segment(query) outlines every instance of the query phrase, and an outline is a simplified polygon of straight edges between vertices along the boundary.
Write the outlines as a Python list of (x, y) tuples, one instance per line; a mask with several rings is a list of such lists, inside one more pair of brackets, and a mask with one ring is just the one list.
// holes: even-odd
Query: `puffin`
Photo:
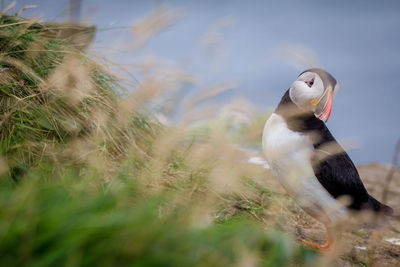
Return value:
[[(369, 210), (375, 213), (382, 213), (390, 217), (393, 213), (393, 209), (381, 203), (368, 193), (362, 181), (354, 164), (346, 152), (335, 139), (325, 124), (330, 116), (334, 97), (338, 89), (338, 84), (335, 78), (325, 70), (318, 68), (311, 68), (302, 72), (284, 94), (275, 110), (265, 123), (262, 138), (262, 146), (264, 154), (272, 172), (286, 191), (304, 211), (324, 224), (327, 230), (326, 244), (318, 244), (302, 239), (302, 243), (321, 249), (329, 249), (332, 245), (329, 230), (337, 223), (346, 218), (354, 211)], [(340, 199), (347, 198), (347, 202)]]

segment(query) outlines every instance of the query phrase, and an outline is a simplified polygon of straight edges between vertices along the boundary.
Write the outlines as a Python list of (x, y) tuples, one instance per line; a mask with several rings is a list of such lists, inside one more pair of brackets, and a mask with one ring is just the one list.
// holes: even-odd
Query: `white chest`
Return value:
[(284, 167), (291, 167), (286, 165), (296, 163), (310, 165), (310, 159), (314, 149), (311, 141), (309, 137), (297, 132), (295, 132), (289, 129), (284, 119), (280, 115), (273, 113), (268, 120), (265, 125), (263, 132), (262, 142), (264, 154), (265, 154), (267, 161), (275, 171), (279, 171), (279, 168)]
[(331, 217), (323, 219), (324, 222), (334, 221), (341, 217), (345, 212), (343, 207), (333, 198), (319, 182), (315, 175), (312, 167), (311, 158), (314, 152), (314, 148), (309, 137), (298, 132), (291, 131), (282, 117), (277, 114), (273, 113), (266, 123), (264, 128), (262, 140), (263, 150), (267, 161), (270, 166), (272, 171), (282, 185), (291, 196), (309, 213), (321, 219), (322, 214), (312, 214), (317, 210), (324, 210)]

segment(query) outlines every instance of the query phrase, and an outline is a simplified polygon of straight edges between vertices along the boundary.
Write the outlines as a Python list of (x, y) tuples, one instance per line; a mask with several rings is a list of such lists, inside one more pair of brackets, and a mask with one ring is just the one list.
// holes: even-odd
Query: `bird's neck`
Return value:
[(303, 132), (314, 131), (325, 127), (324, 123), (315, 117), (312, 111), (308, 112), (300, 108), (290, 99), (289, 90), (287, 90), (276, 109), (275, 108), (275, 113), (281, 116), (286, 122), (288, 126), (292, 131)]

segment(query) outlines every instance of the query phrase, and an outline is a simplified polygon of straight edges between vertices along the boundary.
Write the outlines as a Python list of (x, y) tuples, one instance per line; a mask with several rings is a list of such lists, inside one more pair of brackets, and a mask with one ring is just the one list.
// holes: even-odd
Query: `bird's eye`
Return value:
[(314, 78), (308, 81), (306, 81), (306, 83), (309, 87), (313, 87), (312, 86), (314, 83)]

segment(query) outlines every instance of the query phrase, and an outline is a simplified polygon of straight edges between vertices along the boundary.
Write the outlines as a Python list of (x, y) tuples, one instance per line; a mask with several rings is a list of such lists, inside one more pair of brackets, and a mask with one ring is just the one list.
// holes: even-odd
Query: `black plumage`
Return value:
[[(391, 215), (394, 211), (389, 207), (384, 205), (368, 194), (361, 180), (357, 170), (353, 162), (343, 148), (339, 145), (326, 126), (324, 122), (315, 117), (312, 112), (305, 112), (296, 106), (289, 97), (289, 89), (282, 98), (275, 112), (284, 118), (290, 130), (303, 133), (310, 136), (316, 153), (313, 162), (313, 170), (318, 180), (327, 191), (335, 198), (346, 195), (351, 197), (352, 201), (348, 208), (356, 210), (367, 209), (377, 212), (381, 210), (387, 215)], [(333, 89), (337, 81), (331, 76), (327, 79), (322, 80), (330, 83)], [(335, 153), (324, 151), (324, 147), (334, 147)], [(320, 154), (323, 156), (321, 160)]]

